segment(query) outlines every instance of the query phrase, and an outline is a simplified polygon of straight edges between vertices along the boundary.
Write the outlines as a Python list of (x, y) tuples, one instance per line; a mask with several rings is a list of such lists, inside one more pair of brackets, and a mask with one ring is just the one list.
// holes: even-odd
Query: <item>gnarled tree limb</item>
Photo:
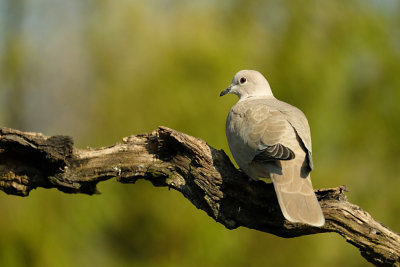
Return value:
[(261, 181), (251, 181), (241, 172), (236, 169), (223, 151), (214, 149), (202, 140), (165, 127), (160, 127), (149, 134), (134, 135), (124, 138), (122, 143), (118, 143), (112, 146), (95, 149), (74, 149), (72, 138), (65, 136), (45, 136), (39, 133), (23, 132), (7, 128), (0, 128), (0, 189), (9, 194), (27, 196), (31, 190), (38, 187), (49, 188), (56, 188), (63, 192), (92, 194), (97, 193), (96, 183), (115, 177), (120, 183), (134, 183), (139, 179), (149, 180), (154, 186), (167, 186), (180, 192), (198, 208), (205, 211), (209, 216), (229, 229), (233, 229), (242, 226), (284, 237), (290, 237), (327, 232), (336, 232), (343, 236), (348, 242), (359, 248), (363, 257), (377, 265), (400, 266), (400, 236), (372, 218), (369, 214), (357, 206), (348, 202), (344, 193), (345, 187), (322, 189), (316, 191), (327, 222), (321, 229), (298, 223), (291, 223), (283, 218), (272, 185)]

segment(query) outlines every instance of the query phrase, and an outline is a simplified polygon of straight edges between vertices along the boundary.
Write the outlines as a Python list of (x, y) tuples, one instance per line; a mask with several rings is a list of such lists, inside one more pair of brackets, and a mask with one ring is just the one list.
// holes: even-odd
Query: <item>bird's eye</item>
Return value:
[(240, 80), (240, 84), (244, 84), (247, 80), (245, 77), (241, 77)]

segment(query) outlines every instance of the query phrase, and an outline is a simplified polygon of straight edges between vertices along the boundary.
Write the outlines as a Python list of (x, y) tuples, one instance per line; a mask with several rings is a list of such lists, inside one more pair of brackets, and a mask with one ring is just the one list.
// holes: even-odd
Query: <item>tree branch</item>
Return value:
[(161, 127), (148, 134), (134, 135), (124, 138), (122, 143), (118, 143), (112, 146), (95, 149), (74, 149), (72, 138), (65, 136), (45, 136), (39, 133), (29, 133), (7, 128), (0, 128), (0, 189), (8, 194), (27, 196), (31, 190), (38, 187), (53, 188), (69, 193), (97, 194), (96, 183), (115, 177), (120, 183), (134, 183), (139, 179), (149, 180), (154, 186), (166, 186), (180, 192), (198, 208), (205, 211), (209, 216), (230, 230), (242, 226), (284, 237), (294, 237), (325, 232), (336, 232), (359, 249), (363, 257), (377, 265), (400, 266), (400, 236), (372, 218), (369, 214), (347, 200), (344, 186), (315, 190), (326, 218), (326, 224), (321, 228), (290, 222), (283, 218), (272, 185), (261, 181), (249, 181), (245, 174), (235, 168), (223, 150), (216, 150), (202, 140), (165, 127)]

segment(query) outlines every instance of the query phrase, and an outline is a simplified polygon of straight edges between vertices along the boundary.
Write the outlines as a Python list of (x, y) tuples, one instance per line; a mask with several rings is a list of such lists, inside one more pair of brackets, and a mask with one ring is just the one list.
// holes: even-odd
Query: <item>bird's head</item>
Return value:
[(230, 86), (221, 92), (220, 95), (221, 96), (228, 94), (234, 94), (238, 96), (239, 100), (255, 96), (260, 96), (273, 97), (273, 95), (268, 82), (262, 74), (257, 71), (251, 70), (242, 70), (237, 72), (234, 77)]

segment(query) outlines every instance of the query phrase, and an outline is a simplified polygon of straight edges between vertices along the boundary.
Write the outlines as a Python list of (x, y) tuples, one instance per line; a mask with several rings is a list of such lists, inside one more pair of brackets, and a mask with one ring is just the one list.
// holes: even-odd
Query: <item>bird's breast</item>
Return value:
[(232, 109), (228, 116), (226, 124), (226, 134), (229, 147), (234, 158), (239, 167), (245, 171), (245, 173), (248, 168), (248, 164), (254, 159), (256, 147), (252, 146), (247, 142), (245, 137), (247, 128), (245, 124), (245, 118), (244, 114), (236, 112)]

